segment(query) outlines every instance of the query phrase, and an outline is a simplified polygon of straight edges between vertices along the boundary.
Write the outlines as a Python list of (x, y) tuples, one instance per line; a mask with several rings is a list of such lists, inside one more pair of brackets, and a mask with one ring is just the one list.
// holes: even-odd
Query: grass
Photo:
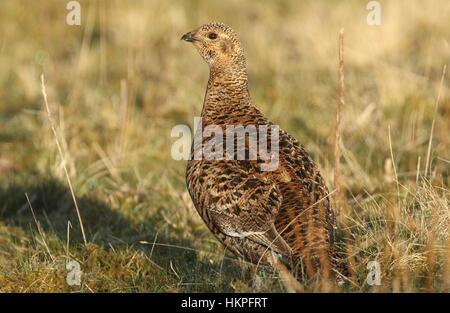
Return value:
[[(193, 48), (178, 40), (182, 34), (204, 23), (215, 20), (230, 24), (239, 34), (246, 50), (251, 95), (265, 115), (299, 139), (319, 165), (329, 187), (333, 186), (336, 114), (339, 101), (339, 29), (345, 28), (345, 102), (340, 113), (340, 147), (339, 181), (344, 200), (337, 238), (338, 248), (348, 256), (355, 276), (361, 281), (358, 287), (345, 286), (343, 292), (450, 292), (449, 200), (450, 100), (448, 75), (442, 75), (444, 65), (450, 62), (448, 34), (449, 7), (445, 1), (381, 1), (381, 26), (366, 25), (366, 1), (227, 1), (80, 1), (82, 10), (81, 26), (67, 26), (65, 4), (55, 0), (42, 2), (5, 1), (0, 12), (0, 27), (4, 30), (0, 38), (0, 95), (0, 292), (282, 292), (290, 290), (279, 274), (266, 269), (255, 270), (228, 253), (209, 232), (195, 211), (185, 187), (185, 161), (175, 161), (170, 156), (172, 127), (178, 124), (192, 125), (194, 116), (200, 114), (208, 72), (207, 67)], [(78, 261), (83, 272), (80, 286), (67, 284), (67, 261)], [(380, 262), (381, 286), (365, 284), (370, 260)], [(44, 73), (49, 112), (53, 119), (57, 142), (44, 104), (40, 76)], [(77, 202), (87, 241), (85, 246), (73, 198)], [(309, 282), (303, 282), (305, 292), (318, 290)]]

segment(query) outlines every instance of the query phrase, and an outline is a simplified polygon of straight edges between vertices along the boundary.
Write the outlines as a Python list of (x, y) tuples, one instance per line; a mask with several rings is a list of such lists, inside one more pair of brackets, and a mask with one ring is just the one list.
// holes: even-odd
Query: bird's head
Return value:
[(244, 58), (243, 50), (236, 34), (230, 27), (222, 23), (213, 22), (215, 23), (206, 24), (194, 30), (183, 35), (180, 39), (190, 42), (194, 45), (201, 55), (211, 68), (221, 67), (222, 68), (231, 67), (238, 63), (242, 63)]

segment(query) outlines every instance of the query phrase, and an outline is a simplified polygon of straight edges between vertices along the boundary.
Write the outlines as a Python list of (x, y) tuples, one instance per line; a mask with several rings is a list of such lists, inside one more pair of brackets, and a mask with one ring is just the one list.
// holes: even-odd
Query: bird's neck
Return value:
[(205, 96), (205, 100), (203, 108), (202, 115), (212, 111), (213, 112), (224, 110), (228, 111), (233, 108), (239, 109), (240, 107), (251, 105), (250, 95), (248, 89), (248, 77), (244, 59), (242, 61), (230, 64), (219, 66), (210, 66), (210, 75)]
[(238, 80), (241, 82), (245, 81), (247, 84), (247, 71), (245, 58), (242, 56), (237, 56), (230, 59), (222, 60), (218, 60), (214, 63), (210, 65), (210, 80), (218, 81), (222, 80), (223, 81), (233, 81)]

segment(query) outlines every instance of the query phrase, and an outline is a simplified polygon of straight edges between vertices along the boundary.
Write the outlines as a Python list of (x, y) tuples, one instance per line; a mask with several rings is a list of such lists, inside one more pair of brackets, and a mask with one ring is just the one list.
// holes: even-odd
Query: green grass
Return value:
[[(226, 1), (82, 1), (82, 26), (67, 26), (65, 1), (11, 1), (3, 2), (0, 14), (0, 150), (0, 292), (274, 292), (287, 290), (277, 274), (268, 269), (256, 269), (242, 263), (224, 249), (210, 233), (194, 209), (185, 187), (185, 161), (175, 161), (170, 157), (172, 127), (178, 124), (192, 125), (194, 117), (200, 114), (208, 73), (207, 66), (192, 46), (178, 40), (182, 34), (212, 20), (226, 22), (238, 32), (246, 50), (250, 88), (253, 99), (266, 116), (299, 139), (319, 165), (329, 187), (333, 189), (333, 142), (338, 93), (338, 30), (344, 26), (345, 100), (342, 115), (342, 142), (341, 179), (345, 187), (347, 204), (338, 234), (338, 249), (350, 255), (361, 284), (358, 288), (345, 287), (342, 291), (387, 292), (425, 291), (448, 292), (450, 284), (449, 211), (450, 108), (449, 75), (445, 76), (436, 116), (434, 111), (443, 65), (450, 63), (448, 32), (450, 9), (446, 1), (380, 1), (382, 9), (381, 26), (367, 26), (365, 1)], [(89, 243), (85, 247), (62, 164), (43, 104), (40, 79), (42, 72), (45, 76), (48, 97)], [(379, 261), (382, 272), (382, 286), (370, 286), (365, 283), (368, 261)], [(79, 261), (83, 273), (81, 286), (69, 286), (66, 282), (68, 260)], [(431, 154), (431, 177), (423, 180), (431, 125), (434, 117), (435, 123)], [(388, 134), (390, 126), (393, 158), (398, 178), (397, 185), (391, 158)], [(25, 193), (29, 195), (41, 232), (34, 220)], [(67, 226), (71, 221), (69, 248), (67, 252)], [(317, 290), (305, 281), (307, 291)]]

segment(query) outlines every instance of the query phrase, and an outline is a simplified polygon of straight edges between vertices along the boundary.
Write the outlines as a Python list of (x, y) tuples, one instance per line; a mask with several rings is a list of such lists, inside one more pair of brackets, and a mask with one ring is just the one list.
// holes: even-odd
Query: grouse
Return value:
[[(274, 265), (274, 256), (283, 261), (300, 276), (322, 276), (337, 272), (346, 275), (345, 262), (338, 255), (334, 246), (335, 217), (330, 202), (328, 190), (317, 167), (302, 145), (292, 136), (275, 125), (262, 114), (251, 99), (248, 88), (248, 78), (243, 48), (234, 30), (222, 23), (213, 22), (202, 26), (183, 35), (181, 39), (192, 43), (209, 66), (210, 73), (201, 114), (201, 121), (197, 127), (187, 166), (186, 177), (187, 188), (197, 211), (211, 232), (231, 251), (237, 256), (255, 264)], [(239, 137), (239, 130), (244, 130), (244, 136)], [(225, 149), (221, 145), (226, 142)]]

